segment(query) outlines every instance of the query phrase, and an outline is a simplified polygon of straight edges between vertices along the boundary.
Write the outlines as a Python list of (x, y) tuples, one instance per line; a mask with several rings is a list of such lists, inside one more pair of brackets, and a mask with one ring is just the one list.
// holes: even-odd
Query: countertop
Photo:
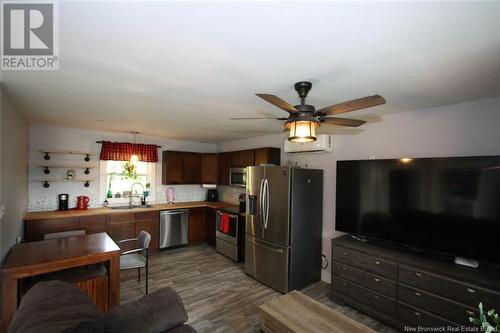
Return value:
[(79, 210), (73, 209), (66, 211), (49, 211), (29, 212), (24, 215), (24, 220), (27, 221), (33, 220), (54, 219), (99, 215), (117, 214), (130, 213), (155, 211), (177, 209), (185, 209), (202, 207), (206, 207), (214, 209), (237, 206), (237, 204), (217, 201), (216, 202), (200, 201), (196, 201), (194, 202), (181, 202), (170, 204), (165, 203), (157, 204), (151, 204), (152, 207), (148, 208), (139, 208), (120, 210), (115, 210), (106, 207), (98, 208), (90, 208), (86, 210)]

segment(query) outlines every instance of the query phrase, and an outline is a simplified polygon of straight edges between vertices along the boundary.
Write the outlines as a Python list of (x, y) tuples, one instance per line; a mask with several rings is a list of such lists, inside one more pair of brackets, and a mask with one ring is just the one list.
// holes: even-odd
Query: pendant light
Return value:
[(284, 124), (290, 131), (288, 140), (292, 142), (301, 143), (311, 142), (316, 141), (315, 129), (320, 126), (319, 120), (314, 117), (308, 116), (302, 116), (294, 119), (290, 119)]
[(135, 131), (131, 133), (135, 134), (134, 135), (134, 138), (133, 151), (130, 157), (130, 163), (134, 164), (138, 162), (139, 160), (138, 154), (137, 156), (135, 149), (136, 151), (136, 134), (138, 134), (139, 133)]

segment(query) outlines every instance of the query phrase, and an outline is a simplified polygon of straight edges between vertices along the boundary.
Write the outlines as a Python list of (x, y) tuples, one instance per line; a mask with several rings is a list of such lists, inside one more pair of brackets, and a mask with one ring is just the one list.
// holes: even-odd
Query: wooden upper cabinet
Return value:
[(262, 164), (269, 164), (280, 165), (281, 163), (281, 150), (278, 148), (274, 148), (266, 147), (268, 148), (263, 148), (255, 149), (255, 166), (258, 166)]
[(162, 184), (168, 185), (169, 184), (181, 184), (183, 181), (183, 157), (184, 153), (175, 151), (163, 151), (162, 160)]
[(218, 154), (214, 153), (205, 153), (201, 155), (201, 184), (217, 184), (218, 178)]
[(232, 166), (235, 167), (242, 167), (253, 166), (255, 162), (255, 150), (243, 150), (241, 151), (236, 151), (232, 153)]
[(218, 184), (223, 185), (229, 185), (230, 170), (232, 163), (232, 153), (230, 152), (226, 152), (224, 153), (219, 153), (218, 156), (218, 167), (219, 171), (218, 178)]
[(185, 152), (181, 155), (183, 156), (182, 175), (182, 184), (201, 184), (201, 157), (199, 153), (193, 153)]

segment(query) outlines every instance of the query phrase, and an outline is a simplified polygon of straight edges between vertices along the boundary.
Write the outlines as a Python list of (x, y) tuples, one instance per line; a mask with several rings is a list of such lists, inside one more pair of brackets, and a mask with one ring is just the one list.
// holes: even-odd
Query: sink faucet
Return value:
[(141, 183), (138, 182), (131, 184), (130, 195), (129, 207), (132, 208), (133, 208), (133, 198), (136, 197), (142, 198), (141, 195), (135, 195), (133, 194), (133, 190), (135, 185), (140, 185), (141, 189), (141, 193), (145, 192), (144, 191), (144, 187)]

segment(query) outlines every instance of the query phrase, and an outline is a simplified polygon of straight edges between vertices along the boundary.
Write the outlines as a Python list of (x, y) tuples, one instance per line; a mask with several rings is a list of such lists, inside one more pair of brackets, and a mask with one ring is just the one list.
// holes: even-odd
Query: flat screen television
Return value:
[(400, 244), (419, 249), (425, 249), (450, 255), (492, 263), (500, 264), (500, 156), (483, 156), (481, 157), (469, 157), (363, 160), (338, 161), (336, 177), (336, 230), (352, 234), (358, 237)]

